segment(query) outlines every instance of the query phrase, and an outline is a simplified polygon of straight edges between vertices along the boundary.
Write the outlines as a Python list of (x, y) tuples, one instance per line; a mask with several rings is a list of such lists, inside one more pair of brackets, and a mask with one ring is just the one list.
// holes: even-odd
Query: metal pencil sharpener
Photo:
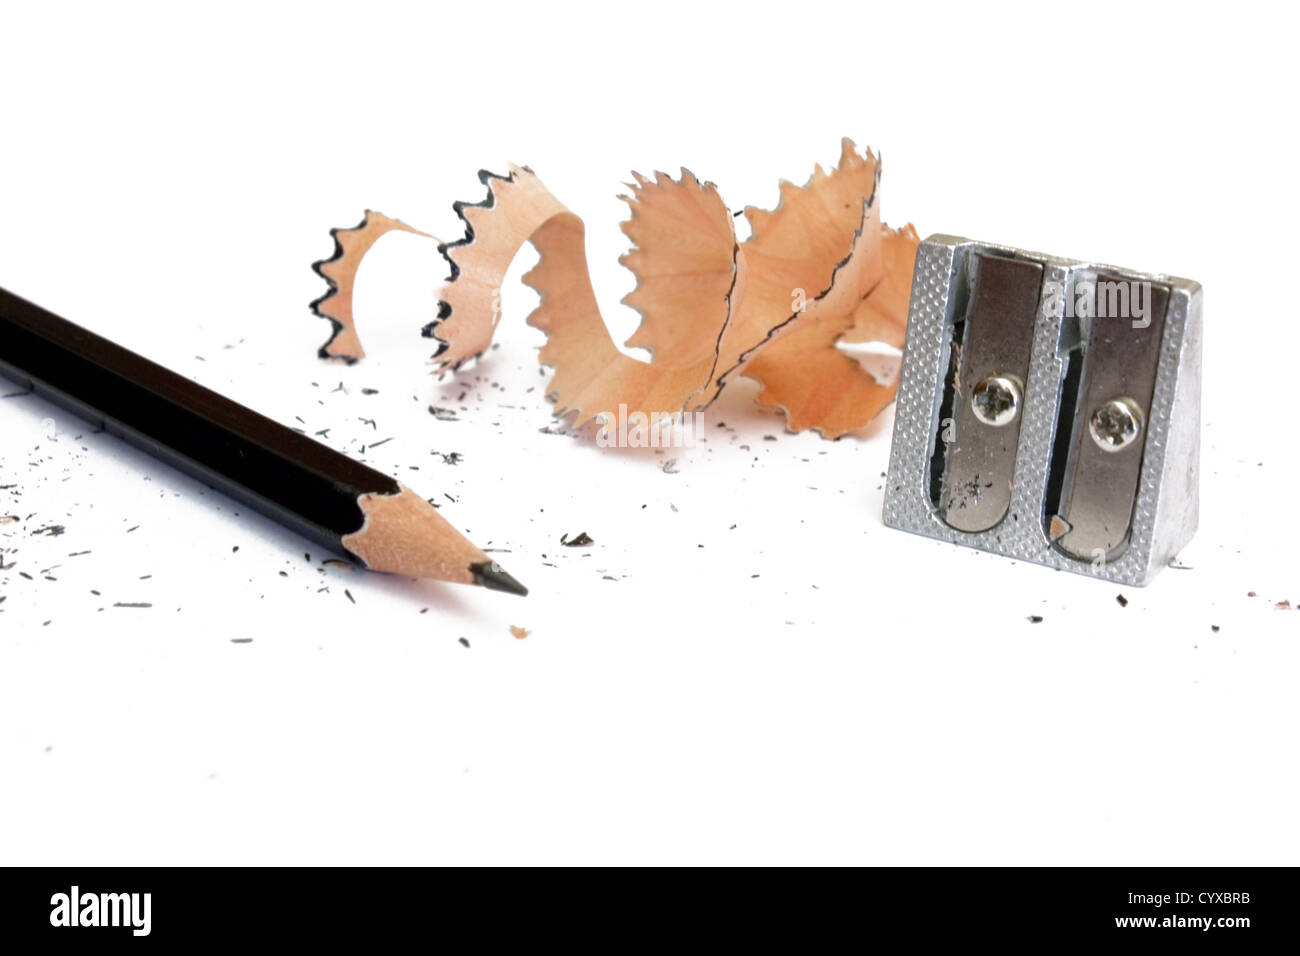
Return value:
[(1198, 521), (1202, 291), (1197, 282), (1050, 256), (938, 234), (921, 243), (916, 259), (883, 516), (890, 527), (1130, 585), (1143, 586), (1193, 537)]

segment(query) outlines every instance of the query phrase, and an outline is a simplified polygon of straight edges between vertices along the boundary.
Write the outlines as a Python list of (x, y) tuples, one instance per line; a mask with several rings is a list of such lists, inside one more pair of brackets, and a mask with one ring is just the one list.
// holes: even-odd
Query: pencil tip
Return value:
[(497, 562), (488, 560), (471, 565), (470, 569), (477, 584), (491, 589), (503, 591), (523, 596), (528, 594), (528, 589), (507, 572)]

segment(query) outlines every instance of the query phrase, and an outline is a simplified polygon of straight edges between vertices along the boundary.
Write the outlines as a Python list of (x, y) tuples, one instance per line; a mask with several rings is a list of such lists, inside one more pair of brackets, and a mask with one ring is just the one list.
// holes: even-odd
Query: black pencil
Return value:
[(484, 586), (523, 595), (527, 589), (457, 531), (423, 498), (393, 479), (0, 288), (0, 374), (329, 549), (347, 555), (371, 570)]

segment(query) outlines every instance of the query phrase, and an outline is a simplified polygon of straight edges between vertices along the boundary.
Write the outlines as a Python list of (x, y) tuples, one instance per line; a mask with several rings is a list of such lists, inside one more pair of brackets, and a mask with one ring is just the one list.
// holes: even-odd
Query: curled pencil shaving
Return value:
[(329, 285), (328, 291), (310, 304), (311, 311), (319, 317), (327, 319), (332, 325), (332, 334), (317, 352), (322, 359), (338, 358), (352, 364), (365, 355), (355, 328), (353, 313), (353, 294), (356, 274), (365, 255), (380, 237), (395, 230), (433, 238), (399, 220), (393, 219), (372, 210), (367, 210), (361, 222), (350, 229), (335, 228), (330, 231), (336, 246), (330, 258), (313, 263), (313, 268)]
[[(657, 361), (647, 363), (618, 351), (600, 314), (585, 262), (583, 221), (571, 213), (560, 214), (540, 225), (529, 237), (538, 252), (538, 263), (522, 280), (537, 291), (541, 301), (527, 321), (548, 335), (538, 359), (554, 371), (547, 390), (555, 402), (557, 415), (573, 415), (575, 427), (624, 406), (653, 420), (703, 406), (701, 395), (718, 365), (717, 344), (725, 333), (736, 298), (743, 295), (746, 277), (729, 215), (713, 184), (703, 184), (684, 169), (680, 180), (638, 181), (629, 200), (635, 223), (648, 224), (656, 239), (637, 248), (652, 263), (646, 272), (656, 280), (630, 294), (652, 323), (674, 300), (683, 306), (673, 320), (683, 323), (683, 336), (657, 352)], [(673, 265), (675, 260), (697, 263), (689, 273)], [(545, 189), (535, 180), (529, 188)]]
[(622, 227), (634, 246), (620, 261), (633, 272), (638, 283), (623, 301), (638, 310), (642, 321), (626, 344), (650, 350), (650, 363), (623, 354), (615, 345), (600, 314), (586, 264), (583, 221), (557, 201), (530, 169), (512, 166), (508, 175), (479, 174), (489, 193), (482, 203), (455, 205), (467, 229), (463, 239), (440, 246), (452, 273), (440, 292), (438, 316), (423, 332), (440, 343), (434, 360), (439, 370), (455, 369), (488, 348), (500, 317), (499, 291), (509, 265), (524, 242), (531, 241), (538, 251), (538, 263), (524, 278), (542, 300), (527, 321), (548, 335), (539, 360), (554, 371), (548, 390), (559, 415), (572, 414), (578, 426), (622, 406), (654, 418), (706, 407), (735, 375), (758, 379), (761, 403), (783, 409), (790, 430), (815, 429), (830, 438), (864, 426), (893, 398), (894, 387), (881, 385), (857, 361), (836, 348), (837, 341), (881, 341), (901, 345), (918, 236), (910, 226), (894, 232), (881, 224), (878, 200), (879, 162), (845, 139), (838, 166), (829, 172), (818, 167), (804, 188), (783, 181), (776, 210), (745, 209), (752, 236), (738, 244), (732, 218), (715, 187), (683, 169), (679, 178), (635, 175), (625, 197), (632, 214)]
[(885, 228), (882, 233), (881, 249), (883, 272), (881, 281), (854, 311), (852, 325), (844, 332), (839, 341), (845, 343), (881, 342), (899, 350), (903, 347), (914, 262), (920, 239), (914, 226), (909, 224), (898, 230)]
[(867, 251), (865, 233), (857, 238), (849, 259), (835, 272), (831, 288), (778, 331), (783, 334), (736, 371), (761, 383), (758, 402), (783, 409), (791, 432), (812, 428), (826, 437), (835, 437), (865, 426), (893, 400), (897, 383), (882, 385), (861, 363), (836, 347), (837, 342), (882, 342), (897, 348), (903, 344), (913, 264), (919, 238), (911, 225), (897, 231), (884, 227), (876, 234), (879, 244)]

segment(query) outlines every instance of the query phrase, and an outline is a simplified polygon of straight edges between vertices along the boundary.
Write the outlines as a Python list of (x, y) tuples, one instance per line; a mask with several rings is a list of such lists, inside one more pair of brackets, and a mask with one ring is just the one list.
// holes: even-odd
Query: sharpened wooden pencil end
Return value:
[(357, 502), (365, 519), (361, 529), (342, 537), (342, 544), (371, 570), (418, 578), (432, 578), (456, 583), (475, 584), (520, 595), (528, 593), (524, 587), (458, 531), (430, 504), (405, 485), (395, 494), (368, 493), (358, 497)]

